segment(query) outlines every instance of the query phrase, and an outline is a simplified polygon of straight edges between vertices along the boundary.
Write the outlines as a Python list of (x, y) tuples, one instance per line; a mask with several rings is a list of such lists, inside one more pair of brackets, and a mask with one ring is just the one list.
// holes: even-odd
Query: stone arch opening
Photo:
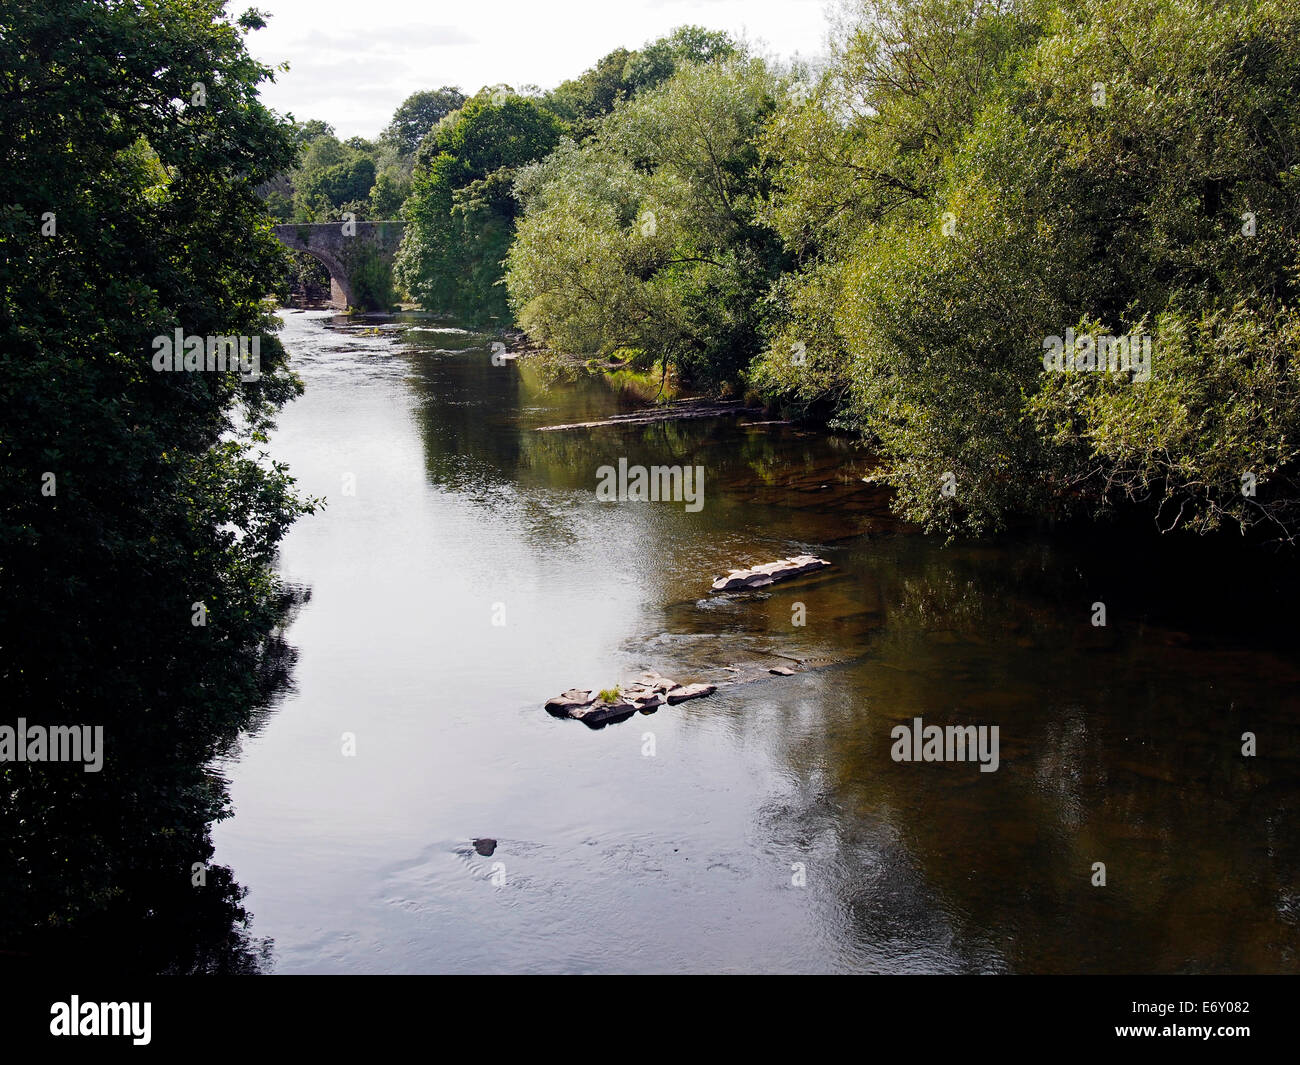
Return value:
[(352, 265), (378, 259), (384, 270), (390, 270), (404, 227), (401, 221), (380, 221), (373, 222), (281, 224), (274, 227), (275, 235), (289, 248), (307, 253), (322, 263), (329, 275), (331, 288), (331, 305), (341, 308), (359, 307), (358, 292), (352, 276)]

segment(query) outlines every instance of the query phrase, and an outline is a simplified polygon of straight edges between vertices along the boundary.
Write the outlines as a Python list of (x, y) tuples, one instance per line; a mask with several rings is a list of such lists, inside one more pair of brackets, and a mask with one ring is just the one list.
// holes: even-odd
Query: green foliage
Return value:
[(1295, 470), (1300, 454), (1300, 370), (1295, 357), (1300, 348), (1300, 315), (1274, 304), (1258, 307), (1244, 301), (1229, 309), (1218, 308), (1195, 319), (1183, 310), (1171, 310), (1158, 317), (1152, 358), (1159, 372), (1142, 388), (1128, 383), (1119, 375), (1051, 375), (1029, 404), (1047, 441), (1062, 452), (1077, 456), (1073, 469), (1090, 472), (1099, 496), (1143, 501), (1154, 507), (1161, 529), (1186, 527), (1202, 533), (1227, 525), (1245, 527), (1257, 524), (1278, 535), (1293, 538), (1300, 515)]
[(383, 133), (383, 138), (394, 145), (402, 155), (412, 156), (425, 136), (446, 116), (464, 105), (466, 98), (457, 87), (444, 86), (440, 89), (419, 91), (411, 95), (397, 108), (389, 125)]
[(617, 349), (628, 349), (642, 369), (657, 360), (671, 365), (689, 380), (715, 384), (736, 375), (760, 348), (764, 295), (781, 266), (782, 252), (772, 232), (756, 225), (753, 212), (765, 189), (754, 138), (774, 106), (775, 79), (760, 60), (739, 56), (707, 65), (686, 64), (666, 83), (616, 107), (586, 144), (564, 143), (551, 157), (521, 173), (517, 190), (526, 207), (508, 263), (507, 283), (518, 320), (536, 342), (579, 357), (607, 357)]
[[(298, 391), (265, 300), (285, 266), (256, 189), (293, 165), (295, 133), (259, 103), (255, 88), (272, 73), (248, 55), (241, 30), (225, 18), (220, 0), (159, 0), (146, 6), (45, 0), (6, 8), (0, 87), (0, 143), (7, 145), (6, 186), (0, 213), (0, 608), (0, 671), (9, 712), (34, 724), (101, 724), (107, 745), (103, 772), (87, 775), (77, 764), (6, 763), (0, 771), (0, 888), (6, 901), (0, 940), (41, 923), (67, 923), (104, 905), (141, 878), (171, 883), (211, 852), (206, 822), (225, 813), (226, 795), (204, 768), (218, 746), (245, 725), (265, 689), (264, 658), (284, 600), (270, 563), (288, 526), (311, 505), (298, 498), (285, 468), (267, 459), (262, 444), (276, 410)], [(155, 372), (152, 339), (178, 329), (188, 335), (259, 337), (262, 377), (245, 383), (236, 372)], [(191, 624), (196, 601), (208, 608), (206, 627)], [(195, 83), (207, 87), (204, 105), (191, 103)]]
[[(376, 143), (357, 136), (341, 142), (327, 123), (313, 121), (297, 124), (296, 130), (300, 151), (296, 166), (274, 177), (261, 191), (276, 221), (319, 222), (340, 220), (349, 212), (358, 220), (382, 219), (396, 216), (409, 183), (410, 160), (402, 160), (393, 146), (385, 142)], [(285, 199), (291, 203), (291, 209), (285, 210)]]
[(307, 120), (294, 124), (298, 134), (299, 143), (305, 146), (322, 137), (335, 138), (335, 131), (332, 125), (321, 120)]
[(776, 293), (784, 321), (753, 378), (771, 393), (788, 395), (807, 405), (830, 401), (849, 425), (856, 415), (845, 408), (847, 395), (861, 378), (836, 319), (840, 302), (853, 296), (845, 281), (846, 264), (860, 251), (867, 258), (882, 240), (883, 226), (911, 219), (918, 230), (937, 222), (945, 160), (964, 133), (970, 116), (1008, 79), (1007, 67), (1041, 31), (1034, 10), (1027, 4), (970, 3), (965, 0), (863, 0), (847, 10), (846, 21), (832, 42), (832, 63), (817, 81), (796, 83), (805, 93), (791, 96), (762, 136), (762, 152), (775, 166), (775, 193), (763, 209), (764, 220), (778, 231), (801, 263), (799, 273), (782, 279)]
[(265, 205), (268, 216), (276, 223), (287, 223), (293, 219), (294, 209), (292, 199), (278, 188), (272, 188), (267, 193), (265, 199)]
[(391, 220), (397, 218), (406, 199), (409, 194), (410, 180), (399, 172), (386, 171), (378, 175), (370, 191), (367, 217), (379, 220)]
[(547, 96), (546, 106), (575, 129), (590, 129), (590, 123), (611, 111), (619, 99), (631, 94), (631, 87), (624, 76), (629, 59), (636, 54), (622, 47), (609, 53), (578, 78), (563, 82)]
[(704, 63), (736, 54), (736, 45), (727, 34), (694, 26), (683, 26), (635, 51), (619, 48), (609, 53), (579, 77), (563, 83), (546, 96), (546, 106), (569, 125), (569, 133), (581, 141), (594, 132), (599, 119), (613, 110), (618, 102), (666, 82), (683, 63)]
[(623, 81), (631, 95), (659, 86), (672, 77), (683, 64), (702, 64), (736, 55), (738, 48), (727, 33), (720, 31), (711, 31), (698, 26), (684, 25), (629, 56), (623, 70)]
[(395, 270), (402, 287), (425, 308), (450, 313), (470, 323), (505, 322), (509, 312), (502, 286), (503, 262), (510, 245), (518, 206), (511, 193), (515, 172), (523, 165), (543, 157), (557, 145), (561, 132), (558, 120), (534, 100), (523, 96), (494, 94), (484, 91), (442, 121), (424, 140), (418, 152), (411, 193), (404, 208), (407, 225)]
[(373, 160), (363, 155), (348, 161), (335, 164), (306, 175), (299, 183), (298, 192), (305, 202), (312, 204), (320, 204), (324, 201), (325, 209), (367, 199), (375, 182), (375, 165)]
[(416, 165), (427, 169), (444, 156), (452, 161), (452, 169), (446, 171), (455, 189), (505, 168), (516, 168), (543, 156), (558, 143), (560, 128), (554, 117), (534, 100), (503, 89), (484, 90), (470, 100), (459, 110), (440, 122), (421, 144)]
[(352, 298), (357, 308), (384, 309), (394, 307), (396, 300), (393, 285), (392, 267), (372, 244), (362, 242), (345, 243), (344, 262), (352, 287)]
[(305, 251), (288, 250), (290, 265), (285, 277), (285, 287), (277, 293), (282, 302), (286, 302), (291, 293), (299, 293), (309, 298), (318, 299), (328, 299), (331, 292), (331, 283), (328, 271), (319, 259)]
[[(960, 4), (939, 0), (892, 0), (867, 6), (839, 42), (831, 69), (808, 102), (785, 110), (763, 144), (781, 168), (767, 216), (803, 263), (777, 290), (786, 319), (754, 374), (770, 391), (835, 402), (842, 420), (875, 438), (904, 511), (933, 529), (978, 531), (997, 529), (1018, 513), (1053, 517), (1137, 503), (1156, 513), (1163, 528), (1268, 522), (1283, 537), (1295, 534), (1297, 400), (1294, 354), (1297, 234), (1283, 219), (1296, 218), (1300, 14), (1268, 0), (1229, 3), (1099, 0), (1076, 4)], [(1152, 379), (1141, 382), (1131, 373), (1045, 371), (1044, 344), (1069, 330), (1094, 335), (1152, 334)], [(1258, 498), (1240, 491), (1246, 472), (1260, 483)], [(808, 356), (797, 365), (788, 352), (801, 341)], [(956, 495), (941, 491), (946, 473), (955, 476)]]
[[(678, 67), (730, 54), (734, 46), (725, 34), (685, 26), (638, 53), (619, 49), (607, 55), (579, 78), (563, 84), (543, 99), (515, 93), (506, 88), (485, 89), (453, 110), (446, 105), (455, 97), (417, 94), (404, 104), (385, 136), (391, 142), (409, 145), (418, 140), (409, 187), (395, 174), (389, 184), (381, 175), (371, 193), (370, 215), (401, 197), (408, 226), (395, 271), (401, 286), (423, 307), (453, 314), (472, 324), (507, 323), (511, 314), (503, 284), (503, 262), (512, 244), (519, 207), (512, 188), (518, 170), (552, 152), (566, 130), (581, 139), (622, 99), (667, 80)], [(421, 126), (428, 131), (417, 139), (412, 129)]]

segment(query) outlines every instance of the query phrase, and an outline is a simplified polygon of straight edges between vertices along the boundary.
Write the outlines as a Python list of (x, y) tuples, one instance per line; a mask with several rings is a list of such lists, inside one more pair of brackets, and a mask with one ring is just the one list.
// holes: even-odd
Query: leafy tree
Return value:
[(269, 216), (277, 223), (285, 223), (292, 220), (294, 210), (292, 200), (281, 191), (273, 188), (267, 192), (265, 199), (266, 208)]
[(370, 191), (367, 217), (378, 219), (396, 219), (409, 193), (410, 180), (397, 172), (386, 170), (378, 175)]
[(399, 283), (424, 307), (454, 314), (474, 323), (506, 318), (508, 311), (501, 282), (504, 260), (512, 237), (517, 204), (511, 193), (514, 175), (521, 166), (547, 155), (558, 143), (561, 130), (558, 120), (533, 99), (512, 95), (501, 98), (485, 90), (447, 117), (426, 137), (419, 150), (411, 194), (404, 208), (407, 226), (395, 266)]
[[(263, 22), (255, 11), (230, 22), (220, 0), (156, 0), (148, 5), (16, 0), (6, 6), (0, 75), (0, 145), (6, 182), (0, 229), (0, 665), (8, 708), (31, 723), (103, 725), (106, 753), (101, 773), (84, 773), (80, 764), (5, 762), (0, 768), (0, 888), (6, 901), (0, 935), (6, 943), (31, 928), (77, 921), (146, 882), (180, 887), (191, 866), (212, 853), (206, 824), (226, 811), (226, 795), (204, 768), (216, 749), (249, 721), (254, 701), (263, 695), (269, 634), (282, 618), (282, 593), (271, 566), (278, 541), (304, 508), (285, 469), (264, 455), (265, 434), (278, 407), (298, 391), (265, 301), (285, 263), (256, 190), (295, 161), (296, 133), (257, 101), (257, 88), (272, 72), (248, 56), (243, 35)], [(157, 372), (155, 339), (178, 329), (185, 335), (258, 338), (261, 378), (241, 381), (239, 372)], [(201, 602), (206, 625), (192, 624)]]
[(919, 217), (925, 226), (935, 220), (946, 159), (968, 129), (971, 116), (1012, 77), (1009, 68), (1042, 31), (1040, 5), (959, 0), (862, 0), (847, 7), (831, 46), (830, 65), (816, 81), (795, 78), (783, 106), (761, 138), (763, 155), (775, 165), (774, 190), (762, 213), (800, 261), (799, 272), (781, 279), (775, 292), (782, 322), (764, 359), (754, 369), (755, 384), (806, 407), (830, 404), (845, 427), (864, 428), (845, 402), (859, 376), (836, 316), (841, 303), (850, 297), (844, 270), (858, 248), (873, 248), (877, 228), (892, 219)]
[(466, 98), (456, 87), (444, 86), (436, 90), (426, 90), (413, 93), (398, 107), (383, 134), (383, 138), (394, 145), (402, 155), (412, 156), (425, 136), (446, 116), (464, 105)]
[[(282, 183), (290, 189), (293, 203), (293, 221), (307, 222), (328, 221), (339, 218), (346, 205), (367, 200), (376, 178), (376, 166), (371, 146), (361, 138), (351, 138), (347, 144), (338, 140), (325, 123), (307, 123), (298, 126), (301, 152), (297, 166), (276, 179), (276, 187)], [(307, 128), (314, 131), (310, 137), (306, 132)], [(369, 217), (362, 212), (357, 218)]]
[(720, 31), (710, 31), (697, 26), (683, 26), (635, 51), (619, 48), (609, 53), (579, 77), (561, 84), (547, 96), (547, 106), (570, 125), (570, 131), (579, 141), (592, 133), (598, 120), (613, 110), (619, 101), (666, 82), (682, 63), (704, 63), (735, 54), (736, 46), (728, 35)]
[(308, 203), (317, 203), (322, 200), (331, 206), (339, 206), (346, 203), (367, 199), (375, 182), (375, 164), (371, 158), (360, 156), (349, 161), (329, 166), (312, 174), (299, 184), (298, 192)]
[(625, 77), (626, 68), (634, 53), (623, 47), (612, 51), (577, 78), (563, 82), (547, 96), (547, 107), (571, 125), (589, 129), (592, 121), (611, 111), (620, 98), (631, 94), (632, 88)]
[(644, 48), (628, 57), (623, 73), (623, 80), (630, 95), (661, 85), (669, 79), (683, 63), (705, 63), (735, 55), (737, 51), (735, 43), (724, 31), (710, 31), (699, 26), (683, 25), (666, 36), (647, 44)]
[(351, 282), (353, 299), (357, 307), (384, 309), (392, 308), (396, 301), (392, 281), (392, 267), (373, 246), (367, 243), (350, 242), (344, 245), (342, 256), (346, 271)]
[[(309, 174), (320, 171), (332, 166), (345, 163), (354, 157), (356, 153), (336, 137), (327, 125), (324, 130), (309, 137), (304, 134), (301, 141), (303, 149), (297, 168), (300, 174)], [(309, 123), (308, 126), (315, 127), (317, 123)]]
[(300, 142), (306, 145), (319, 138), (324, 137), (336, 139), (335, 131), (332, 125), (321, 120), (307, 120), (296, 124)]
[(736, 376), (760, 348), (764, 299), (768, 286), (781, 270), (783, 254), (773, 234), (755, 222), (755, 208), (766, 191), (754, 141), (775, 104), (777, 81), (760, 60), (739, 56), (707, 65), (684, 64), (668, 82), (616, 107), (586, 144), (564, 143), (550, 158), (523, 171), (517, 188), (526, 208), (508, 262), (507, 284), (518, 320), (536, 341), (567, 353), (588, 356), (630, 355), (639, 366), (662, 360), (698, 382), (719, 383)]
[[(1036, 373), (1028, 407), (1057, 459), (1056, 489), (1093, 508), (1134, 501), (1154, 510), (1161, 529), (1253, 527), (1291, 541), (1300, 533), (1300, 360), (1300, 235), (1292, 221), (1300, 216), (1300, 97), (1300, 11), (1286, 3), (1179, 4), (1109, 0), (1065, 20), (1056, 38), (1038, 50), (1004, 124), (993, 125), (973, 164), (1000, 179), (1024, 181), (1031, 208), (1057, 239), (1045, 242), (1038, 227), (1025, 235), (1041, 259), (1054, 254), (1071, 265), (1039, 278), (1049, 309), (1026, 336), (1059, 332), (1059, 321), (1093, 335), (1151, 333), (1153, 346), (1149, 382), (1124, 373)], [(1014, 171), (999, 171), (998, 154), (1014, 151)]]
[[(1265, 524), (1286, 538), (1295, 535), (1298, 407), (1294, 357), (1297, 237), (1280, 219), (1296, 217), (1295, 154), (1298, 17), (1289, 6), (1263, 0), (1216, 4), (1137, 0), (971, 5), (935, 0), (871, 3), (841, 40), (831, 70), (810, 102), (787, 109), (765, 145), (782, 166), (768, 216), (805, 265), (779, 287), (787, 322), (754, 374), (764, 386), (804, 398), (830, 397), (846, 423), (875, 439), (904, 511), (935, 529), (985, 532), (1023, 514), (1053, 517), (1139, 504), (1156, 514), (1162, 528)], [(1151, 380), (1130, 372), (1059, 373), (1043, 367), (1044, 345), (1070, 335), (1153, 338)], [(800, 366), (787, 353), (801, 339), (809, 356)], [(1247, 474), (1262, 486), (1254, 496), (1241, 491)]]

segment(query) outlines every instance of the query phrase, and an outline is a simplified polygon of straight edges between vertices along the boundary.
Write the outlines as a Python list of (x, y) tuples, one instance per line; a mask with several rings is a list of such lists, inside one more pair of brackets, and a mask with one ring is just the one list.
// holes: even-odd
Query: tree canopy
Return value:
[(444, 86), (436, 90), (423, 90), (412, 94), (396, 110), (390, 123), (383, 133), (383, 138), (395, 145), (400, 153), (407, 156), (413, 155), (423, 139), (444, 117), (464, 105), (466, 98), (457, 87)]
[(514, 175), (521, 166), (546, 156), (559, 142), (562, 127), (559, 120), (536, 100), (499, 89), (484, 90), (443, 120), (425, 138), (418, 152), (411, 194), (404, 207), (407, 228), (394, 270), (401, 284), (423, 306), (457, 315), (468, 322), (505, 324), (508, 314), (504, 290), (500, 283), (518, 206), (512, 194)]
[[(102, 772), (86, 775), (77, 764), (5, 762), (0, 769), (0, 873), (6, 905), (2, 930), (69, 921), (108, 903), (136, 875), (176, 886), (191, 863), (208, 857), (207, 821), (224, 813), (224, 794), (203, 769), (218, 743), (246, 724), (261, 685), (258, 666), (279, 617), (282, 593), (270, 564), (288, 524), (312, 504), (297, 497), (288, 473), (264, 454), (265, 434), (278, 407), (297, 392), (266, 299), (283, 270), (283, 249), (274, 238), (257, 188), (295, 161), (296, 133), (259, 103), (256, 87), (272, 73), (249, 56), (243, 39), (261, 17), (226, 18), (221, 0), (158, 0), (148, 5), (42, 0), (7, 5), (0, 76), (0, 150), (7, 179), (0, 219), (0, 570), (0, 672), (9, 708), (33, 724), (87, 723), (104, 727), (107, 749)], [(157, 337), (232, 336), (260, 346), (260, 377), (229, 370), (157, 372)]]
[[(886, 0), (865, 5), (812, 99), (781, 116), (765, 145), (781, 167), (768, 216), (805, 264), (782, 288), (790, 318), (755, 371), (756, 381), (806, 400), (831, 396), (842, 420), (876, 441), (905, 511), (935, 529), (989, 531), (1018, 515), (1062, 516), (1136, 504), (1154, 511), (1162, 528), (1265, 523), (1286, 537), (1295, 533), (1294, 443), (1297, 418), (1294, 300), (1299, 244), (1287, 219), (1296, 217), (1297, 74), (1300, 17), (1290, 5), (1260, 2), (1174, 4), (1160, 0), (1095, 0), (1074, 4)], [(1134, 372), (1057, 372), (1044, 366), (1044, 349), (1070, 335), (1151, 346), (1150, 378)], [(800, 366), (788, 357), (795, 342), (809, 353)]]
[(640, 364), (667, 363), (701, 383), (717, 384), (737, 374), (760, 351), (763, 298), (780, 269), (782, 253), (775, 235), (755, 224), (755, 209), (765, 190), (754, 141), (775, 104), (778, 83), (760, 60), (738, 56), (711, 64), (686, 64), (664, 84), (619, 104), (583, 145), (568, 141), (556, 153), (521, 173), (517, 189), (526, 209), (509, 257), (508, 287), (519, 322), (539, 342), (588, 357), (621, 354)]

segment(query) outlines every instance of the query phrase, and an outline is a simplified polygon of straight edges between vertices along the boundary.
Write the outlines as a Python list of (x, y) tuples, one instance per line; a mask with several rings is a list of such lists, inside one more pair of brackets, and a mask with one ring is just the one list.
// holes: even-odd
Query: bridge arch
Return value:
[(373, 221), (369, 222), (291, 223), (275, 225), (274, 233), (286, 247), (310, 254), (324, 265), (329, 274), (331, 283), (331, 305), (342, 308), (377, 309), (366, 305), (370, 300), (367, 294), (359, 293), (354, 272), (376, 261), (390, 275), (394, 256), (400, 245), (404, 224), (400, 221)]

